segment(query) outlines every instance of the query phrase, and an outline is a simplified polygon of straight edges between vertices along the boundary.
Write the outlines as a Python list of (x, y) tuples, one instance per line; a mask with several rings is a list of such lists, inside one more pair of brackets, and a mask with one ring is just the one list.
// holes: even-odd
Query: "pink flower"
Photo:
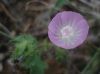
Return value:
[(75, 12), (69, 11), (68, 12), (64, 11), (65, 12), (61, 12), (56, 15), (52, 20), (49, 25), (48, 30), (49, 28), (48, 32), (49, 40), (50, 38), (51, 42), (60, 47), (67, 49), (72, 49), (78, 46), (83, 43), (83, 42), (86, 38), (88, 33), (89, 27), (86, 20), (83, 18), (81, 14)]

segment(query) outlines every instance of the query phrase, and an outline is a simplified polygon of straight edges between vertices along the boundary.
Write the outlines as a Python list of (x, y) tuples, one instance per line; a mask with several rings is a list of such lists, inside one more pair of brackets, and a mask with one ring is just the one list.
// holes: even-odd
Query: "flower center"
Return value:
[(69, 38), (74, 35), (74, 32), (72, 27), (68, 26), (65, 27), (61, 29), (62, 38)]

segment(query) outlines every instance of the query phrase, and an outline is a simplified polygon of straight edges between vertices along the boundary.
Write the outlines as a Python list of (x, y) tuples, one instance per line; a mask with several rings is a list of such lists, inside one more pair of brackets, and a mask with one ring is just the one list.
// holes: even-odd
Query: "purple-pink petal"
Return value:
[(58, 40), (57, 36), (52, 33), (53, 32), (48, 31), (48, 35), (51, 42), (60, 47), (61, 47), (66, 43), (59, 41), (61, 40)]
[(78, 31), (82, 31), (79, 33), (82, 35), (78, 37), (81, 38), (82, 38), (84, 42), (85, 38), (86, 39), (88, 32), (89, 27), (86, 21), (87, 20), (82, 20), (76, 24), (76, 26), (78, 30)]
[(70, 12), (63, 11), (65, 12), (61, 12), (59, 13), (53, 18), (48, 27), (48, 35), (51, 42), (60, 47), (67, 49), (72, 49), (78, 46), (83, 43), (86, 38), (88, 34), (88, 31), (89, 27), (86, 20), (85, 20), (81, 14), (75, 12), (69, 11)]
[(64, 11), (64, 13), (63, 11), (61, 16), (62, 22), (64, 25), (68, 24), (69, 25), (73, 25), (77, 23), (78, 22), (83, 19), (82, 15), (79, 14), (75, 12), (70, 11), (68, 12)]
[(62, 23), (61, 18), (61, 13), (58, 13), (52, 20), (50, 23), (50, 25), (48, 27), (49, 31), (53, 33), (56, 33), (58, 30), (62, 25), (61, 21)]

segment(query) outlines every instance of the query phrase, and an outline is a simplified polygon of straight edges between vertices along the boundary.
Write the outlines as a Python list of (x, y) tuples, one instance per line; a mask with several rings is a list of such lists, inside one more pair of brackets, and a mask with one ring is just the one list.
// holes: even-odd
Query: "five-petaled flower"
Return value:
[(89, 27), (86, 20), (85, 20), (81, 14), (75, 12), (69, 11), (68, 12), (64, 11), (65, 12), (61, 12), (59, 13), (53, 18), (48, 27), (48, 34), (49, 38), (51, 41), (52, 42), (56, 45), (63, 48), (68, 49), (72, 49), (78, 46), (83, 43), (83, 42), (86, 38), (88, 33)]

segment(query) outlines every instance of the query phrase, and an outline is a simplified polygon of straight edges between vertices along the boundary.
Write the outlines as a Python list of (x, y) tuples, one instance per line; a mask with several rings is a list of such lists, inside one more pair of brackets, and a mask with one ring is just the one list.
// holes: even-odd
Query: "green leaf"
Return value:
[(26, 41), (24, 41), (16, 45), (16, 47), (18, 50), (18, 55), (21, 55), (25, 50), (26, 48), (27, 50), (26, 46), (27, 48), (27, 43), (29, 42)]
[(33, 45), (29, 44), (28, 46), (27, 44), (27, 49), (25, 53), (25, 56), (27, 56), (31, 54), (33, 51), (34, 53), (34, 49)]
[(30, 42), (32, 42), (36, 39), (30, 35), (27, 35), (26, 39)]
[(36, 65), (35, 65), (31, 67), (30, 74), (45, 74), (44, 70), (38, 66)]
[(15, 45), (15, 50), (13, 54), (12, 53), (12, 58), (17, 58), (21, 56), (22, 55), (25, 57), (29, 56), (31, 53), (40, 53), (36, 51), (38, 51), (37, 46), (38, 48), (38, 44), (37, 40), (30, 35), (26, 35), (22, 34), (21, 35), (17, 37), (10, 41), (13, 42)]
[(15, 44), (24, 40), (25, 39), (25, 35), (23, 34), (15, 38), (10, 41), (11, 42), (15, 43)]
[(38, 48), (38, 44), (37, 40), (30, 35), (25, 35), (23, 34), (17, 37), (10, 42), (13, 42), (15, 45), (15, 50), (13, 54), (12, 55), (13, 60), (19, 58), (21, 56), (23, 56), (23, 59), (20, 61), (21, 65), (27, 68), (31, 68), (31, 74), (44, 74), (44, 69), (47, 68), (48, 65), (43, 61), (40, 59), (40, 50)]
[(48, 67), (47, 63), (38, 58), (37, 62), (35, 64), (39, 67), (43, 69), (47, 68)]
[(56, 52), (54, 56), (54, 58), (56, 58), (58, 62), (62, 62), (65, 58), (66, 62), (68, 60), (66, 55), (66, 51), (62, 49), (58, 48), (57, 47)]
[(31, 53), (29, 56), (25, 57), (21, 63), (22, 65), (23, 66), (27, 68), (29, 68), (33, 65), (37, 65), (36, 64), (42, 67), (42, 68), (46, 68), (47, 66), (47, 64), (41, 60), (40, 59), (40, 58), (37, 54)]
[(43, 62), (45, 61), (39, 60), (41, 59), (37, 57), (36, 63), (35, 64), (31, 66), (31, 69), (30, 74), (45, 74), (45, 70), (44, 72), (45, 68), (49, 67), (48, 66), (47, 63)]
[(27, 68), (29, 68), (36, 63), (37, 58), (36, 55), (31, 53), (29, 56), (25, 57), (21, 63), (22, 65), (23, 66)]
[(27, 46), (27, 41), (23, 41), (20, 43), (16, 44), (16, 47), (14, 53), (12, 55), (13, 58), (17, 58), (21, 55), (22, 55)]

